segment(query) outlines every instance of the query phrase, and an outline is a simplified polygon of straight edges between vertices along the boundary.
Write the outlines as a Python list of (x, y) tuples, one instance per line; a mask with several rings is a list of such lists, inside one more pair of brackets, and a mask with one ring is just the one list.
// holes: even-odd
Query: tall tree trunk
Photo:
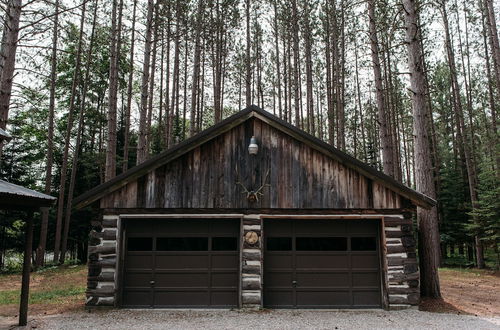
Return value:
[(153, 24), (153, 13), (155, 5), (153, 0), (148, 0), (146, 24), (146, 28), (144, 52), (143, 70), (142, 74), (141, 91), (140, 116), (139, 123), (139, 134), (137, 150), (137, 164), (140, 164), (146, 160), (149, 151), (147, 149), (147, 126), (148, 104), (149, 91), (148, 87), (150, 82), (150, 66), (152, 42)]
[[(73, 156), (70, 181), (68, 191), (66, 206), (62, 239), (60, 258), (59, 262), (64, 263), (66, 253), (72, 209), (72, 204), (75, 186), (76, 184), (76, 176), (78, 168), (79, 154), (84, 126), (86, 100), (86, 96), (90, 79), (90, 75), (93, 53), (94, 40), (97, 16), (98, 0), (95, 0), (94, 6), (92, 28), (89, 47), (87, 53), (87, 61), (85, 71), (85, 76), (81, 95), (80, 109), (78, 122), (77, 133)], [(120, 0), (120, 17), (123, 3)]]
[(131, 114), (132, 98), (133, 94), (132, 91), (133, 85), (134, 63), (135, 35), (136, 14), (137, 6), (137, 0), (134, 0), (133, 5), (132, 23), (131, 30), (131, 40), (129, 60), (130, 71), (129, 73), (127, 87), (127, 102), (125, 110), (124, 126), (124, 144), (123, 157), (122, 172), (126, 172), (128, 169), (129, 154), (130, 132), (130, 118)]
[(373, 70), (375, 80), (377, 108), (378, 112), (379, 134), (382, 148), (383, 168), (384, 173), (394, 178), (394, 167), (393, 150), (394, 148), (388, 123), (389, 118), (386, 98), (381, 71), (378, 45), (379, 43), (377, 33), (375, 10), (375, 0), (368, 0), (367, 5), (368, 9), (369, 23), (370, 38), (371, 54)]
[(195, 133), (196, 113), (197, 104), (199, 87), (200, 77), (200, 66), (201, 58), (200, 60), (201, 50), (201, 37), (203, 17), (204, 7), (205, 2), (200, 0), (198, 3), (195, 25), (195, 42), (194, 49), (193, 70), (191, 92), (191, 99), (190, 122), (190, 133), (191, 137)]
[(484, 0), (487, 17), (487, 23), (489, 30), (489, 37), (495, 75), (497, 91), (497, 99), (500, 99), (500, 46), (498, 36), (497, 26), (495, 13), (493, 4), (493, 0)]
[[(52, 179), (53, 155), (54, 143), (54, 124), (55, 102), (56, 79), (57, 69), (57, 50), (59, 23), (59, 0), (56, 0), (54, 4), (54, 19), (52, 40), (51, 59), (50, 86), (48, 124), (47, 147), (46, 173), (45, 180), (45, 186), (44, 193), (50, 195), (51, 191)], [(49, 217), (49, 209), (43, 208), (41, 214), (40, 238), (36, 254), (35, 266), (39, 267), (43, 266), (46, 247), (48, 227)]]
[(58, 262), (61, 244), (62, 221), (65, 201), (66, 182), (68, 166), (68, 159), (74, 116), (75, 101), (77, 92), (77, 88), (80, 78), (81, 56), (83, 41), (84, 27), (86, 11), (86, 0), (84, 0), (82, 4), (82, 9), (79, 36), (75, 64), (75, 70), (72, 79), (72, 81), (66, 131), (65, 136), (65, 142), (60, 177), (58, 202), (56, 218), (55, 246), (54, 249), (54, 262)]
[[(466, 131), (463, 108), (461, 98), (460, 86), (458, 80), (454, 54), (449, 31), (448, 19), (445, 1), (442, 2), (441, 9), (445, 33), (445, 38), (448, 62), (450, 70), (451, 84), (454, 103), (453, 101), (457, 119), (457, 131), (461, 132), (459, 136), (465, 157), (465, 161), (469, 191), (472, 207), (476, 208), (478, 203), (477, 186), (477, 179), (475, 170), (467, 132)], [(479, 238), (476, 235), (475, 239), (478, 268), (484, 268), (484, 258), (482, 244)]]
[[(410, 75), (411, 95), (414, 123), (415, 178), (418, 191), (432, 198), (436, 198), (434, 182), (432, 175), (431, 153), (429, 139), (428, 118), (429, 114), (428, 105), (426, 100), (425, 75), (423, 64), (423, 54), (421, 50), (420, 41), (421, 36), (419, 22), (419, 14), (417, 10), (417, 4), (415, 0), (402, 0), (405, 16), (406, 38), (408, 57), (408, 64)], [(437, 208), (433, 207), (429, 210), (417, 207), (417, 217), (419, 228), (419, 248), (421, 283), (421, 293), (424, 297), (441, 297), (438, 271), (440, 246), (437, 216)]]
[(251, 73), (251, 42), (250, 19), (250, 14), (251, 0), (246, 0), (246, 8), (245, 6), (246, 14), (246, 55), (245, 59), (246, 73), (245, 82), (246, 90), (245, 88), (246, 98), (246, 105), (247, 107), (252, 104), (251, 85), (252, 76)]
[(332, 40), (330, 24), (331, 17), (332, 15), (330, 7), (330, 0), (326, 0), (325, 3), (325, 55), (326, 77), (326, 85), (327, 107), (328, 129), (328, 140), (329, 144), (334, 145), (335, 143), (335, 126), (334, 103), (334, 98), (332, 76), (332, 59), (331, 40)]
[(300, 79), (299, 68), (300, 64), (299, 45), (299, 37), (298, 20), (299, 20), (297, 4), (297, 0), (292, 0), (292, 23), (291, 21), (292, 29), (293, 51), (293, 64), (294, 62), (293, 71), (294, 107), (295, 111), (295, 125), (301, 129), (301, 115), (300, 110), (301, 104), (300, 85)]
[(273, 0), (274, 12), (274, 28), (275, 36), (274, 34), (275, 40), (274, 38), (275, 46), (275, 59), (276, 65), (275, 80), (276, 88), (277, 86), (278, 98), (277, 102), (278, 104), (278, 110), (279, 118), (282, 119), (283, 117), (282, 102), (281, 77), (280, 63), (279, 40), (279, 36), (278, 13), (278, 0)]
[[(10, 104), (10, 100), (12, 89), (14, 71), (15, 69), (16, 53), (18, 42), (19, 27), (22, 5), (22, 0), (9, 0), (7, 4), (6, 13), (4, 21), (2, 40), (0, 51), (0, 129), (6, 129)], [(0, 157), (2, 153), (2, 143), (0, 143)]]
[(310, 17), (312, 13), (310, 1), (304, 1), (304, 31), (305, 47), (306, 69), (306, 84), (307, 106), (307, 128), (310, 134), (315, 135), (314, 114), (314, 105), (313, 82), (313, 74), (312, 51), (312, 33), (310, 23)]
[(108, 111), (107, 115), (108, 129), (105, 172), (105, 181), (108, 181), (116, 176), (116, 164), (117, 126), (117, 104), (118, 100), (117, 96), (118, 92), (118, 64), (120, 49), (121, 20), (122, 14), (123, 0), (118, 3), (118, 0), (113, 0), (111, 33), (110, 54), (109, 90), (108, 103)]

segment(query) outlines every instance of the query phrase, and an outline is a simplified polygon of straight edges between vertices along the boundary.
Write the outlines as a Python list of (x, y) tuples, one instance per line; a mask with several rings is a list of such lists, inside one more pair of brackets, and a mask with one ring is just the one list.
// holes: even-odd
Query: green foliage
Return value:
[(500, 236), (500, 179), (491, 161), (486, 161), (481, 164), (479, 175), (478, 195), (479, 200), (475, 208), (469, 213), (474, 219), (466, 226), (472, 235), (478, 235), (486, 246), (492, 247), (497, 253), (499, 252)]

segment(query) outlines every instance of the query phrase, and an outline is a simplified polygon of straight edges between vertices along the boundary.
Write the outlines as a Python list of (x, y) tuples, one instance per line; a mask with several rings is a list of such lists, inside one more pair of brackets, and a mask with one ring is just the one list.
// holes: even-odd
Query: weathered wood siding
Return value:
[[(404, 198), (377, 182), (365, 177), (356, 171), (284, 133), (256, 118), (253, 118), (204, 144), (175, 160), (154, 170), (101, 199), (101, 208), (244, 208), (355, 209), (401, 209)], [(267, 185), (262, 191), (263, 194), (256, 203), (248, 203), (242, 187), (235, 182), (239, 181), (250, 190), (257, 189), (263, 184), (268, 170)], [(258, 139), (259, 151), (256, 156), (249, 155), (247, 149), (252, 134)]]

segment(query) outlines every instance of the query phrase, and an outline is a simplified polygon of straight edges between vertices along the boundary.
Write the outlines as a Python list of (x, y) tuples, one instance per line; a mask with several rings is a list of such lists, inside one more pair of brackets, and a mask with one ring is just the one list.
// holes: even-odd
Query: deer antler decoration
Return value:
[(236, 171), (237, 179), (236, 184), (241, 186), (242, 187), (244, 191), (242, 193), (247, 195), (247, 200), (251, 203), (260, 201), (259, 200), (259, 196), (263, 196), (262, 190), (267, 186), (271, 185), (266, 183), (269, 175), (270, 170), (268, 169), (264, 178), (263, 183), (258, 189), (254, 190), (248, 190), (245, 185), (241, 182), (238, 170), (236, 167)]

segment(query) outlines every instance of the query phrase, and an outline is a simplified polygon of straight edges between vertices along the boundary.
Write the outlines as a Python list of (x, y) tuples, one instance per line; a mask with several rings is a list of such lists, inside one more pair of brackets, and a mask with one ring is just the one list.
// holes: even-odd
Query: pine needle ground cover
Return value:
[[(30, 300), (30, 313), (35, 314), (52, 314), (82, 308), (85, 300), (85, 288), (87, 268), (83, 265), (76, 266), (64, 266), (45, 269), (31, 273)], [(20, 294), (21, 278), (21, 274), (11, 274), (7, 275), (0, 275), (0, 316), (15, 316), (18, 312)]]

